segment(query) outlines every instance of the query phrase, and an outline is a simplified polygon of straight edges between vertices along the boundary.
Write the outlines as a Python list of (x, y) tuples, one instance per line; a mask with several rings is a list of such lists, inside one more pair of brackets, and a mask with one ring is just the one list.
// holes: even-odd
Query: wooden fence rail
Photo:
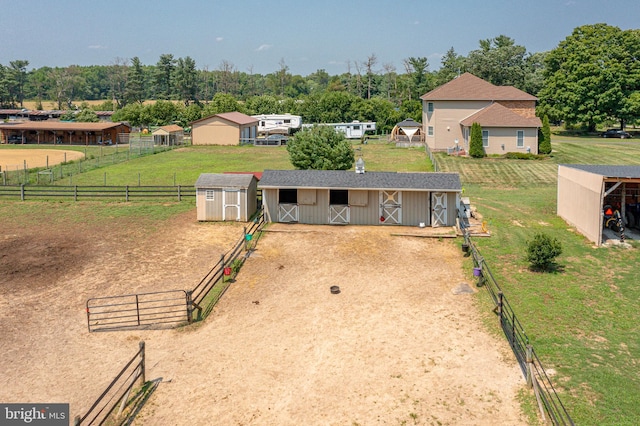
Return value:
[(193, 186), (110, 186), (51, 186), (18, 185), (14, 186), (0, 186), (0, 199), (29, 200), (43, 200), (64, 199), (76, 201), (87, 200), (114, 199), (128, 201), (150, 199), (173, 199), (179, 201), (195, 198), (196, 190)]
[(514, 353), (528, 384), (533, 390), (536, 397), (541, 415), (544, 421), (549, 421), (555, 425), (567, 425), (574, 426), (574, 423), (561, 401), (559, 396), (535, 352), (521, 324), (518, 320), (512, 307), (494, 277), (489, 267), (472, 241), (468, 229), (464, 229), (464, 244), (463, 249), (472, 255), (474, 263), (474, 275), (478, 280), (478, 286), (484, 287), (490, 295), (495, 305), (494, 312), (498, 315), (501, 327)]
[(115, 422), (125, 411), (132, 390), (138, 380), (143, 386), (146, 382), (145, 373), (145, 341), (140, 341), (138, 352), (131, 358), (84, 415), (75, 417), (73, 426), (98, 424), (101, 425), (111, 419)]

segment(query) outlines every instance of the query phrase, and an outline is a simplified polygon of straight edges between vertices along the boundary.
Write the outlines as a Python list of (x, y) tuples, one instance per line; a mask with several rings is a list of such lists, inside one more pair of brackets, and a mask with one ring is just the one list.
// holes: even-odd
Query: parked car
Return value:
[(8, 143), (11, 144), (18, 144), (22, 143), (21, 137), (18, 135), (10, 135), (8, 138)]
[(288, 138), (287, 136), (278, 134), (273, 134), (271, 135), (270, 135), (265, 138), (259, 138), (256, 140), (256, 144), (259, 145), (286, 145)]
[(618, 138), (623, 139), (632, 138), (631, 134), (625, 131), (617, 129), (609, 129), (601, 134), (601, 137), (606, 138)]

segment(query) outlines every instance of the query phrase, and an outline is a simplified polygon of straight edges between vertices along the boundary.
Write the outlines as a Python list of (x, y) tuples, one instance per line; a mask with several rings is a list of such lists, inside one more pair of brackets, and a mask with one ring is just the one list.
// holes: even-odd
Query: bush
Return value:
[(561, 243), (556, 239), (542, 233), (537, 233), (533, 238), (533, 239), (527, 242), (527, 260), (533, 270), (548, 271), (555, 268), (555, 258), (562, 253)]
[(508, 159), (512, 159), (533, 160), (544, 160), (546, 157), (542, 155), (538, 155), (530, 153), (513, 152), (509, 152), (505, 154), (504, 153), (503, 158)]

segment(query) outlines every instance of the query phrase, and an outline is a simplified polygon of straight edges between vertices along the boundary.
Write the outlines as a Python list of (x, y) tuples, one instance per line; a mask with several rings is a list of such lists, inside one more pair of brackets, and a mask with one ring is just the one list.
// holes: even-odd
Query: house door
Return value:
[(402, 220), (401, 197), (402, 193), (399, 191), (384, 191), (380, 191), (380, 223), (385, 224), (401, 224)]
[(241, 219), (240, 214), (240, 190), (235, 190), (223, 189), (223, 220), (233, 220), (238, 221)]
[(446, 226), (447, 222), (447, 193), (431, 193), (431, 199), (432, 209), (431, 222), (433, 227)]

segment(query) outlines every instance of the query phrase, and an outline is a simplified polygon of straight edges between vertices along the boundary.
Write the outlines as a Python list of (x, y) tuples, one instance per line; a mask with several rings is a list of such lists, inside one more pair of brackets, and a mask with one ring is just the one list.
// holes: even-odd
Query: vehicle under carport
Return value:
[(612, 237), (620, 238), (620, 235), (605, 227), (605, 207), (610, 205), (614, 212), (618, 210), (625, 226), (624, 238), (633, 239), (640, 239), (640, 232), (636, 229), (640, 227), (640, 166), (599, 165), (563, 164), (558, 166), (557, 207), (557, 214), (598, 246)]

